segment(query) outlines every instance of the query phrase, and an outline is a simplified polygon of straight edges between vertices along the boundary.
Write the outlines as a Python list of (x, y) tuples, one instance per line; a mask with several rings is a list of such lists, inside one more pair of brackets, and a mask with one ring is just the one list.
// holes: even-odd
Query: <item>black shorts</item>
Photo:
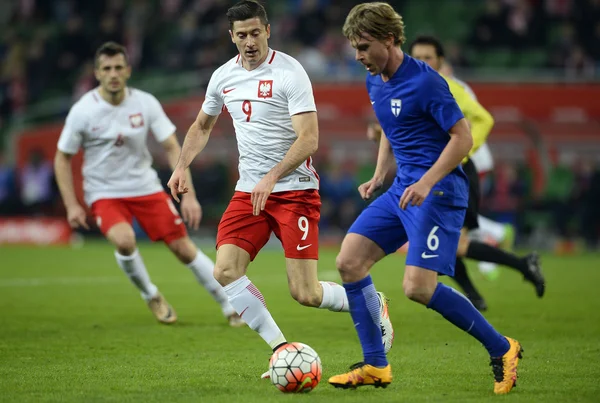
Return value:
[(480, 192), (479, 176), (473, 162), (469, 159), (463, 166), (463, 169), (469, 180), (469, 198), (463, 227), (465, 227), (469, 230), (473, 230), (479, 228), (478, 219), (479, 212)]

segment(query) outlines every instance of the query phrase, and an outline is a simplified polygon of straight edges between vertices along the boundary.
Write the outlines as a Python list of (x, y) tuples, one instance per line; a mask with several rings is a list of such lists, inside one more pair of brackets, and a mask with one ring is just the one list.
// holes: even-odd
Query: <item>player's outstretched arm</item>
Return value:
[(59, 190), (64, 204), (67, 211), (67, 219), (72, 228), (82, 227), (89, 229), (86, 220), (87, 215), (84, 208), (78, 203), (76, 196), (73, 182), (71, 162), (73, 155), (57, 150), (54, 161), (54, 165), (55, 175)]
[(218, 116), (212, 116), (207, 114), (201, 109), (194, 123), (190, 127), (185, 137), (182, 149), (172, 175), (168, 183), (168, 186), (174, 199), (180, 202), (178, 194), (185, 194), (190, 190), (191, 184), (187, 182), (186, 174), (186, 170), (197, 155), (205, 148), (212, 130), (217, 120)]
[(410, 204), (420, 206), (425, 199), (433, 186), (459, 165), (464, 158), (469, 152), (473, 145), (473, 141), (468, 124), (465, 118), (461, 118), (449, 131), (450, 139), (448, 143), (433, 166), (428, 170), (418, 182), (406, 188), (400, 200), (400, 207), (404, 209)]
[(379, 132), (379, 147), (376, 168), (372, 179), (367, 182), (360, 185), (358, 189), (361, 196), (364, 200), (368, 200), (372, 197), (373, 193), (383, 186), (383, 183), (387, 174), (393, 165), (396, 165), (390, 144), (381, 127), (377, 124)]
[(255, 187), (251, 194), (251, 201), (253, 205), (253, 212), (256, 216), (265, 208), (266, 202), (276, 183), (282, 178), (288, 175), (294, 171), (312, 155), (317, 151), (319, 138), (317, 113), (312, 111), (311, 112), (299, 113), (291, 116), (292, 125), (294, 130), (298, 137), (292, 145), (281, 162), (274, 166), (261, 180)]

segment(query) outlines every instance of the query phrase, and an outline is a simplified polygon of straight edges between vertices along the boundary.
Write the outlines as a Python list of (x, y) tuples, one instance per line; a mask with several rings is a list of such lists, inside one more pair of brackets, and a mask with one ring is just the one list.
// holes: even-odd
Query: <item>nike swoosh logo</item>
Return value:
[(306, 377), (298, 387), (296, 390), (296, 392), (298, 392), (304, 389), (304, 387), (312, 382), (312, 380), (310, 377)]
[(437, 257), (440, 255), (434, 254), (432, 255), (426, 254), (424, 251), (421, 256), (422, 259), (428, 259)]
[(240, 319), (242, 317), (245, 312), (249, 307), (246, 307), (240, 314)]
[(297, 248), (297, 250), (300, 251), (305, 249), (313, 245), (311, 244), (306, 245), (304, 246), (300, 246), (298, 243)]
[(92, 127), (91, 131), (94, 132), (99, 130), (103, 127)]
[(370, 101), (372, 105), (376, 102), (374, 101)]
[(236, 89), (234, 88), (230, 88), (232, 89), (225, 89), (223, 90), (223, 94), (226, 94)]

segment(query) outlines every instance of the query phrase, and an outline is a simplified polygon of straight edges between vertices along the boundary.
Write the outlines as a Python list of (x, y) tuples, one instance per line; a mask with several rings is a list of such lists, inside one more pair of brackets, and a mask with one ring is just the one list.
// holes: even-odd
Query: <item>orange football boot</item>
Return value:
[(501, 357), (492, 357), (490, 365), (492, 366), (495, 380), (494, 387), (494, 394), (507, 394), (516, 386), (517, 376), (517, 368), (519, 361), (522, 357), (523, 350), (520, 343), (516, 340), (506, 337), (510, 345), (509, 350)]

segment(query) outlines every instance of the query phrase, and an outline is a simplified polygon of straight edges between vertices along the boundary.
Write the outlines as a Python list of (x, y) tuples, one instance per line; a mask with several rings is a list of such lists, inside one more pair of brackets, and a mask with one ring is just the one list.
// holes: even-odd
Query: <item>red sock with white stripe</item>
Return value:
[(248, 278), (246, 275), (226, 286), (225, 285), (224, 290), (228, 297), (229, 301), (248, 326), (257, 332), (271, 348), (273, 348), (287, 341), (266, 307), (263, 295), (260, 292)]

